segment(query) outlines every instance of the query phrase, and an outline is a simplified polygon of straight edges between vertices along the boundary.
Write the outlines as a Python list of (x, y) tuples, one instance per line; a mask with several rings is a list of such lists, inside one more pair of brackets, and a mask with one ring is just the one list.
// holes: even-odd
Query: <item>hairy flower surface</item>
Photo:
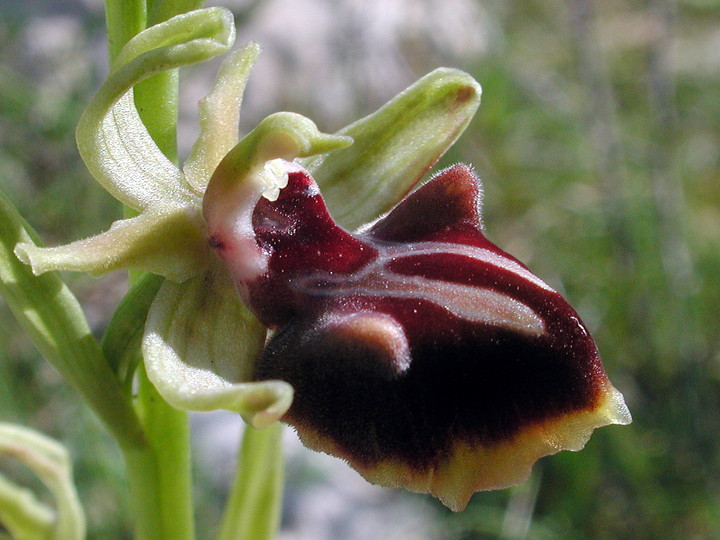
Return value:
[[(232, 270), (245, 302), (265, 325), (275, 330), (253, 372), (256, 380), (287, 380), (295, 389), (295, 400), (283, 420), (293, 425), (306, 445), (342, 457), (370, 481), (434, 494), (453, 510), (463, 509), (474, 491), (507, 487), (523, 480), (537, 458), (565, 449), (580, 450), (595, 427), (631, 421), (622, 397), (607, 380), (596, 346), (574, 309), (557, 293), (518, 261), (487, 240), (481, 229), (481, 186), (470, 168), (461, 164), (444, 170), (376, 222), (352, 235), (334, 222), (310, 173), (294, 164), (284, 163), (289, 181), (274, 202), (260, 196), (215, 207), (212, 196), (204, 201), (211, 243)], [(236, 226), (248, 217), (231, 211), (254, 203), (251, 222)]]

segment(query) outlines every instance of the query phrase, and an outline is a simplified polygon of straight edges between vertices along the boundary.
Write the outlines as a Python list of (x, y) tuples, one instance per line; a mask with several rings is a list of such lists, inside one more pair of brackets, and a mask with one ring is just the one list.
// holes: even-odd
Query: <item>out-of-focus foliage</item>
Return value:
[[(74, 138), (75, 125), (98, 80), (93, 48), (89, 44), (93, 30), (102, 32), (102, 12), (81, 22), (77, 8), (66, 12), (56, 8), (53, 13), (34, 13), (32, 4), (2, 2), (0, 21), (0, 185), (18, 206), (26, 219), (39, 229), (47, 242), (53, 243), (88, 235), (121, 214), (121, 210), (90, 177), (79, 158)], [(125, 480), (120, 455), (112, 441), (97, 421), (51, 366), (40, 357), (16, 324), (7, 306), (0, 301), (0, 420), (30, 426), (67, 444), (75, 466), (75, 478), (95, 537), (115, 538), (124, 527), (127, 510), (123, 492)], [(105, 322), (118, 291), (117, 278), (112, 278), (99, 288), (87, 281), (78, 283), (80, 296), (89, 301), (89, 319), (100, 328)], [(11, 472), (20, 484), (34, 486), (26, 470), (16, 468), (14, 462), (3, 460), (2, 472)]]
[[(539, 486), (531, 517), (527, 489), (513, 492), (503, 520), (503, 529), (510, 538), (527, 516), (530, 537), (615, 538), (713, 538), (720, 535), (720, 388), (718, 379), (720, 311), (720, 192), (718, 188), (720, 148), (720, 66), (712, 42), (718, 38), (718, 3), (656, 1), (639, 4), (627, 2), (512, 2), (498, 21), (506, 39), (487, 57), (478, 59), (473, 71), (484, 86), (484, 102), (474, 126), (476, 131), (462, 140), (475, 150), (477, 168), (486, 181), (487, 225), (491, 237), (567, 293), (596, 336), (609, 374), (625, 395), (635, 420), (631, 427), (599, 430), (583, 452), (546, 459), (537, 471)], [(474, 498), (478, 508), (504, 500), (502, 495), (490, 494)], [(460, 146), (455, 149), (465, 160), (474, 150)], [(466, 514), (449, 520), (472, 527)], [(463, 538), (486, 537), (469, 531)]]
[[(470, 161), (485, 182), (485, 221), (490, 239), (522, 260), (570, 299), (595, 334), (613, 383), (624, 393), (635, 420), (631, 426), (600, 429), (581, 453), (564, 453), (541, 461), (529, 483), (508, 491), (477, 494), (466, 511), (456, 515), (432, 508), (440, 517), (433, 532), (417, 537), (462, 540), (486, 538), (717, 538), (720, 532), (720, 233), (720, 3), (713, 0), (647, 0), (643, 2), (586, 0), (487, 0), (301, 1), (271, 0), (263, 2), (217, 2), (238, 9), (240, 39), (258, 39), (266, 50), (250, 83), (243, 123), (287, 107), (317, 120), (323, 128), (334, 129), (369, 111), (436, 66), (449, 65), (469, 70), (483, 86), (483, 101), (476, 119), (443, 163)], [(83, 170), (74, 146), (73, 129), (82, 108), (99, 81), (103, 57), (102, 11), (94, 3), (56, 2), (53, 13), (33, 13), (20, 2), (8, 3), (0, 20), (0, 183), (47, 241), (57, 243), (102, 230), (120, 213)], [(127, 538), (128, 524), (120, 522), (125, 498), (115, 450), (95, 422), (52, 370), (31, 351), (4, 306), (0, 305), (0, 420), (20, 421), (69, 443), (94, 538)], [(317, 486), (323, 473), (291, 466), (285, 515), (287, 538), (352, 538), (351, 533), (301, 534), (303, 486)], [(117, 290), (113, 282), (79, 282), (100, 329)], [(212, 483), (198, 491), (207, 504), (201, 525), (214, 523), (226, 487)], [(375, 533), (358, 526), (356, 538), (382, 538), (386, 514)], [(210, 85), (198, 70), (188, 72), (190, 88)], [(355, 505), (342, 518), (359, 514), (371, 521), (372, 511)], [(218, 478), (199, 466), (202, 479)], [(408, 496), (405, 502), (424, 501), (422, 497)], [(307, 14), (300, 23), (292, 10)]]

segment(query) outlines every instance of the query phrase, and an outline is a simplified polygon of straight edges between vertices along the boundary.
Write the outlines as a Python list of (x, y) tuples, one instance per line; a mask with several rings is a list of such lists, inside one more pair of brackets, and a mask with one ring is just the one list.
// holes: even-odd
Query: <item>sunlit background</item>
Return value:
[[(623, 392), (635, 419), (631, 426), (599, 429), (583, 451), (541, 459), (528, 482), (514, 489), (475, 495), (465, 513), (453, 514), (429, 497), (370, 486), (339, 460), (305, 450), (287, 429), (287, 480), (282, 540), (464, 540), (502, 538), (643, 539), (720, 539), (720, 1), (716, 0), (525, 0), (229, 0), (221, 3), (236, 12), (239, 42), (256, 40), (265, 48), (249, 85), (242, 117), (244, 132), (274, 110), (292, 110), (313, 118), (324, 131), (332, 131), (368, 113), (431, 69), (445, 65), (469, 70), (483, 86), (483, 104), (469, 128), (440, 166), (460, 161), (473, 163), (485, 186), (485, 223), (489, 237), (566, 295), (596, 336), (611, 381)], [(80, 113), (106, 73), (104, 16), (100, 0), (0, 0), (0, 184), (49, 245), (100, 232), (121, 215), (118, 205), (90, 178), (75, 149), (73, 132)], [(22, 422), (62, 441), (70, 448), (92, 539), (131, 538), (122, 462), (111, 438), (50, 365), (40, 358), (0, 301), (0, 421)], [(213, 538), (231, 477), (241, 422), (230, 413), (193, 416), (199, 538)], [(121, 273), (98, 280), (67, 274), (98, 334), (127, 285)], [(194, 103), (210, 89), (216, 64), (183, 70), (180, 151), (186, 154), (197, 133)], [(2, 461), (2, 468), (31, 483), (30, 476)]]

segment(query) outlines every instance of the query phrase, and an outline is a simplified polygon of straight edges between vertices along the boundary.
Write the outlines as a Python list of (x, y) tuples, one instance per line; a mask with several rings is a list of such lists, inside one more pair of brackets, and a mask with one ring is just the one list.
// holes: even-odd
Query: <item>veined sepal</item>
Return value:
[(158, 293), (149, 312), (142, 344), (142, 349), (148, 376), (159, 392), (171, 405), (182, 410), (203, 411), (226, 409), (240, 413), (251, 425), (259, 428), (267, 426), (281, 417), (288, 409), (292, 401), (293, 391), (290, 385), (281, 381), (252, 382), (252, 363), (262, 350), (265, 340), (266, 330), (241, 302), (225, 269), (218, 264), (212, 264), (204, 273), (181, 284), (166, 281)]
[(355, 144), (343, 150), (298, 161), (313, 175), (325, 197), (331, 214), (340, 225), (352, 230), (373, 220), (388, 211), (408, 193), (458, 138), (470, 122), (480, 104), (481, 88), (472, 76), (458, 69), (438, 68), (403, 91), (375, 112), (340, 130), (338, 134), (352, 137)]
[(229, 50), (236, 38), (232, 14), (224, 8), (208, 8), (179, 15), (143, 31), (128, 42), (119, 55), (110, 74), (81, 117), (76, 133), (78, 148), (83, 159), (95, 178), (109, 193), (129, 207), (140, 211), (152, 204), (171, 201), (181, 204), (189, 202), (198, 195), (178, 167), (166, 158), (152, 139), (135, 109), (132, 94), (132, 87), (155, 73), (206, 60)]
[(137, 268), (164, 276), (174, 281), (181, 282), (202, 272), (208, 264), (209, 252), (204, 232), (204, 225), (197, 208), (159, 204), (151, 207), (136, 217), (117, 221), (104, 233), (66, 245), (46, 248), (27, 243), (18, 244), (14, 250), (18, 258), (30, 265), (36, 275), (53, 270), (65, 270), (86, 272), (93, 275), (98, 275), (124, 268)]

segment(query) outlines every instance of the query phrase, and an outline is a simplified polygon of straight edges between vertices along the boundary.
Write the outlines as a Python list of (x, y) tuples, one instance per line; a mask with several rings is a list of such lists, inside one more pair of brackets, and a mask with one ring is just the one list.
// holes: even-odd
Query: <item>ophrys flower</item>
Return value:
[[(127, 44), (78, 126), (78, 144), (83, 157), (100, 184), (139, 215), (116, 223), (104, 234), (55, 249), (22, 244), (15, 251), (38, 272), (63, 268), (98, 273), (133, 266), (165, 277), (149, 311), (142, 341), (145, 369), (158, 390), (174, 407), (193, 410), (230, 409), (260, 428), (281, 418), (294, 425), (309, 445), (343, 457), (372, 481), (433, 493), (454, 509), (462, 508), (474, 490), (501, 487), (520, 481), (537, 458), (564, 448), (578, 449), (596, 426), (630, 421), (624, 403), (605, 377), (594, 344), (571, 307), (523, 265), (486, 240), (480, 227), (479, 184), (467, 167), (451, 168), (404, 201), (385, 217), (353, 234), (346, 232), (374, 221), (397, 204), (463, 131), (479, 104), (480, 88), (469, 75), (445, 68), (426, 76), (375, 113), (332, 135), (322, 134), (310, 120), (289, 112), (271, 115), (240, 141), (237, 133), (239, 102), (258, 48), (252, 44), (228, 57), (211, 94), (201, 104), (201, 136), (181, 170), (164, 157), (143, 127), (133, 103), (132, 86), (153, 73), (202, 60), (229, 49), (235, 35), (228, 11), (215, 8), (188, 13), (142, 32)], [(266, 346), (266, 328), (274, 332)]]

